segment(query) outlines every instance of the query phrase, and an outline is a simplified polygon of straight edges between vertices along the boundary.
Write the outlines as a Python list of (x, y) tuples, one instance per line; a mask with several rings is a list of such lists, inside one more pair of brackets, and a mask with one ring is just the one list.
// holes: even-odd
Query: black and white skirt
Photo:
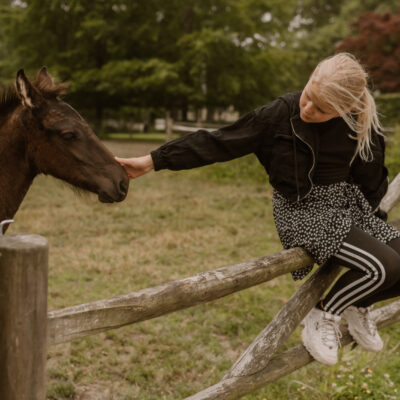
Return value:
[[(315, 185), (308, 196), (299, 202), (291, 203), (275, 189), (273, 195), (273, 205), (274, 219), (280, 240), (284, 248), (302, 247), (310, 253), (320, 266), (338, 251), (353, 224), (364, 231), (382, 242), (386, 243), (400, 236), (400, 232), (395, 228), (373, 214), (372, 208), (357, 185), (343, 182), (326, 185)], [(293, 280), (302, 279), (311, 271), (313, 266), (309, 266), (292, 272)]]

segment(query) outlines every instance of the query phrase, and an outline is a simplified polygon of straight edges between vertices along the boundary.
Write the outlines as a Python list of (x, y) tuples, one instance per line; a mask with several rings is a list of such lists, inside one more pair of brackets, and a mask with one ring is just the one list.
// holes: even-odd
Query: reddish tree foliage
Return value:
[(357, 35), (346, 38), (336, 47), (336, 51), (346, 51), (355, 54), (367, 69), (372, 79), (374, 85), (374, 89), (378, 89), (382, 92), (400, 92), (400, 7), (396, 14), (388, 12), (389, 13), (381, 14), (374, 12), (366, 12), (360, 15), (357, 21), (351, 24)]

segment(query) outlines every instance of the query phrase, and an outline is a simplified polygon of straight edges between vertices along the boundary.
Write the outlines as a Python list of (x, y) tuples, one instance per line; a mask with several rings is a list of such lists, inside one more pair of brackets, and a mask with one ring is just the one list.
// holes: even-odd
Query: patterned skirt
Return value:
[[(291, 203), (275, 189), (273, 196), (273, 206), (274, 218), (279, 237), (284, 249), (296, 247), (302, 247), (310, 253), (320, 266), (338, 251), (353, 224), (377, 239), (385, 243), (400, 237), (400, 232), (395, 228), (373, 214), (372, 208), (357, 185), (343, 182), (327, 185), (315, 185), (308, 196), (299, 202)], [(293, 280), (302, 279), (311, 271), (313, 266), (308, 266), (292, 272)]]

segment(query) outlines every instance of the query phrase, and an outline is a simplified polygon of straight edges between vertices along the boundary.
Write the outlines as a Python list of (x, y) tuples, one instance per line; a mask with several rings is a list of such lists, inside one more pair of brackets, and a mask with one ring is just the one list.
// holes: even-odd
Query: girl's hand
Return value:
[(154, 167), (151, 155), (146, 155), (146, 156), (131, 158), (123, 158), (115, 157), (116, 161), (120, 163), (121, 165), (126, 171), (129, 177), (129, 178), (133, 179), (145, 174), (151, 171)]

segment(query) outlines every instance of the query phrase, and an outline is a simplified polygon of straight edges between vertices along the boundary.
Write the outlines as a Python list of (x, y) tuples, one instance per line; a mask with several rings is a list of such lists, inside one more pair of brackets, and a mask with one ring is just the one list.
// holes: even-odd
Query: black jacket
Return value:
[[(302, 92), (287, 93), (278, 99), (243, 116), (233, 124), (211, 132), (200, 130), (169, 142), (150, 153), (156, 170), (165, 169), (177, 170), (194, 168), (216, 162), (227, 161), (254, 152), (269, 175), (271, 185), (292, 202), (298, 201), (306, 197), (312, 189), (314, 168), (318, 154), (318, 136), (312, 128), (312, 124), (304, 122), (300, 119), (299, 100)], [(376, 209), (387, 190), (388, 184), (388, 172), (384, 164), (384, 157), (385, 145), (383, 137), (373, 132), (372, 139), (373, 160), (365, 163), (358, 155), (352, 164), (348, 181), (358, 185), (373, 208)], [(352, 132), (343, 119), (341, 129)], [(351, 144), (355, 149), (356, 140)]]

